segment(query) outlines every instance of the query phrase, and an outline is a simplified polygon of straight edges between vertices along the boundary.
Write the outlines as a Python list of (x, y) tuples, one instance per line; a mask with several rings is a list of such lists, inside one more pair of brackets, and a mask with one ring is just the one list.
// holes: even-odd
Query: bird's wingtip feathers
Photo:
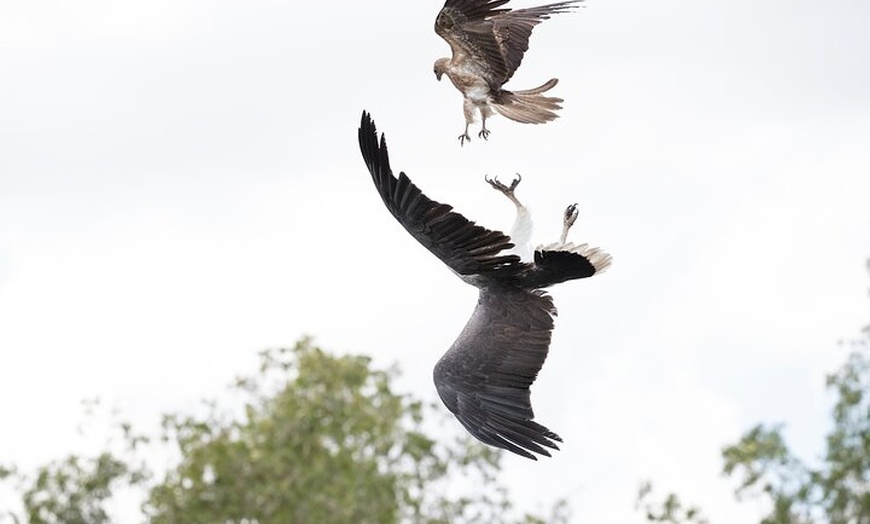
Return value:
[(360, 131), (372, 131), (376, 132), (375, 125), (370, 113), (366, 110), (363, 110), (361, 116)]

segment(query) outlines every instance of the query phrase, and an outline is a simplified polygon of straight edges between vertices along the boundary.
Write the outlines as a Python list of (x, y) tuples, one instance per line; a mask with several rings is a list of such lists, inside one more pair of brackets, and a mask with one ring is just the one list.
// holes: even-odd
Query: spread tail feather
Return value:
[(551, 121), (559, 116), (554, 112), (559, 110), (564, 99), (553, 97), (548, 97), (541, 95), (558, 84), (558, 79), (554, 78), (538, 87), (526, 90), (513, 92), (505, 90), (501, 91), (493, 104), (496, 111), (503, 116), (521, 123), (539, 124)]

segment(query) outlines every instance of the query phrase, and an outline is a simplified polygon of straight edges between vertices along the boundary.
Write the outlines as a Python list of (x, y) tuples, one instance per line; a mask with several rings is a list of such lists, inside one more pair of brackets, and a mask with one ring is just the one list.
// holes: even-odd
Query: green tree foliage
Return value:
[[(53, 462), (38, 469), (27, 487), (23, 490), (22, 499), (26, 520), (30, 524), (105, 524), (111, 522), (104, 506), (106, 502), (112, 495), (113, 489), (120, 485), (135, 485), (145, 480), (141, 472), (132, 468), (125, 462), (107, 452), (90, 459), (85, 459), (71, 455), (61, 461)], [(17, 523), (21, 520), (13, 514), (7, 512), (5, 516)], [(4, 477), (15, 475), (14, 470), (6, 469)]]
[(568, 522), (567, 506), (559, 501), (548, 516), (516, 515), (507, 490), (497, 482), (501, 453), (478, 443), (457, 430), (448, 440), (430, 438), (423, 429), (446, 421), (430, 407), (391, 388), (397, 371), (374, 369), (366, 356), (333, 356), (304, 339), (290, 349), (262, 352), (260, 373), (238, 380), (231, 391), (236, 404), (226, 407), (211, 401), (203, 415), (164, 415), (161, 439), (150, 440), (134, 434), (129, 424), (121, 427), (129, 451), (157, 445), (178, 459), (160, 475), (132, 458), (133, 454), (107, 452), (90, 462), (74, 457), (42, 468), (35, 476), (20, 476), (27, 523), (77, 523), (100, 524), (110, 522), (104, 506), (115, 487), (137, 485), (146, 490), (143, 514), (153, 524), (186, 523), (258, 524), (285, 523), (400, 523), (441, 524), (469, 522), (535, 524)]
[[(827, 377), (827, 386), (835, 392), (837, 400), (832, 411), (833, 428), (827, 436), (825, 453), (817, 466), (811, 467), (805, 464), (792, 453), (785, 442), (782, 425), (758, 425), (745, 433), (737, 443), (727, 446), (722, 452), (724, 474), (738, 479), (738, 486), (735, 493), (739, 501), (747, 495), (769, 499), (771, 511), (761, 520), (761, 524), (870, 524), (870, 338), (856, 342), (857, 349), (849, 355), (847, 362), (835, 373)], [(668, 495), (663, 503), (648, 502), (651, 487), (646, 483), (641, 489), (639, 498), (650, 522), (667, 522), (675, 524), (701, 522), (697, 508), (684, 509), (676, 495)]]
[[(770, 501), (770, 513), (761, 520), (761, 524), (870, 524), (870, 325), (862, 330), (862, 337), (851, 342), (851, 351), (844, 365), (825, 380), (836, 399), (832, 411), (833, 427), (826, 437), (824, 454), (816, 465), (809, 466), (793, 454), (786, 444), (782, 425), (759, 424), (745, 433), (738, 442), (723, 449), (723, 473), (738, 480), (735, 495), (739, 500), (746, 496), (760, 497)], [(691, 515), (681, 514), (682, 506), (675, 495), (669, 495), (663, 504), (647, 502), (642, 507), (647, 510), (647, 521), (654, 522), (687, 523), (701, 521), (692, 520)], [(639, 500), (644, 501), (652, 488), (647, 484), (641, 487)]]
[(837, 400), (832, 411), (834, 425), (826, 440), (826, 452), (818, 467), (808, 467), (790, 452), (782, 435), (782, 427), (759, 425), (747, 432), (738, 443), (723, 449), (724, 472), (739, 479), (738, 496), (750, 493), (771, 498), (772, 510), (761, 524), (785, 524), (826, 522), (832, 524), (870, 524), (870, 357), (868, 353), (868, 339), (855, 343), (861, 347), (852, 353), (843, 367), (826, 379), (828, 387), (834, 390)]
[(636, 509), (643, 511), (647, 521), (674, 524), (709, 524), (708, 520), (703, 516), (699, 508), (692, 506), (686, 507), (676, 494), (668, 494), (663, 501), (659, 502), (652, 497), (653, 489), (651, 482), (645, 481), (640, 484), (636, 504)]

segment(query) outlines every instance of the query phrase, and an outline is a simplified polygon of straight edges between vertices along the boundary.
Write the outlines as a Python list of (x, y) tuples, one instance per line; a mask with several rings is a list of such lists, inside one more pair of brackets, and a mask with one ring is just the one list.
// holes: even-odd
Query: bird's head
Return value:
[(434, 72), (437, 80), (440, 81), (443, 74), (446, 72), (449, 61), (449, 58), (439, 58), (434, 65)]

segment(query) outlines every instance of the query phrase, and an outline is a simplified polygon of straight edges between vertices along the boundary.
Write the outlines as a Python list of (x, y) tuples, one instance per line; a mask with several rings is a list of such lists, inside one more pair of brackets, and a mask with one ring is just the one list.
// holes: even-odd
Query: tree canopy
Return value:
[[(759, 524), (870, 524), (870, 324), (858, 339), (848, 342), (850, 352), (844, 364), (826, 378), (827, 388), (833, 392), (835, 400), (831, 413), (832, 425), (825, 439), (824, 453), (820, 460), (811, 465), (804, 462), (788, 448), (783, 424), (759, 424), (748, 431), (735, 443), (722, 449), (723, 473), (739, 482), (734, 494), (740, 500), (746, 497), (760, 498), (768, 502), (769, 512)], [(677, 524), (704, 524), (708, 522), (698, 508), (685, 505), (676, 494), (669, 494), (661, 501), (653, 500), (651, 483), (641, 484), (637, 508), (644, 510), (647, 521)]]
[[(423, 429), (437, 416), (432, 407), (392, 389), (396, 369), (375, 369), (368, 357), (356, 355), (337, 356), (324, 351), (305, 338), (292, 348), (262, 352), (259, 373), (238, 380), (232, 389), (235, 406), (210, 402), (204, 414), (165, 414), (159, 439), (144, 437), (127, 424), (119, 424), (126, 451), (107, 451), (92, 459), (74, 456), (44, 466), (31, 476), (6, 468), (6, 478), (15, 478), (22, 493), (24, 516), (6, 514), (14, 522), (37, 524), (102, 524), (112, 522), (105, 506), (119, 487), (145, 490), (142, 519), (154, 523), (195, 523), (256, 524), (285, 523), (412, 523), (431, 524), (472, 522), (555, 523), (568, 521), (565, 503), (555, 503), (549, 516), (517, 515), (506, 489), (497, 482), (501, 451), (486, 447), (460, 432), (446, 442), (434, 440)], [(143, 449), (163, 445), (178, 460), (164, 472), (137, 458)], [(458, 481), (464, 489), (450, 489)]]

